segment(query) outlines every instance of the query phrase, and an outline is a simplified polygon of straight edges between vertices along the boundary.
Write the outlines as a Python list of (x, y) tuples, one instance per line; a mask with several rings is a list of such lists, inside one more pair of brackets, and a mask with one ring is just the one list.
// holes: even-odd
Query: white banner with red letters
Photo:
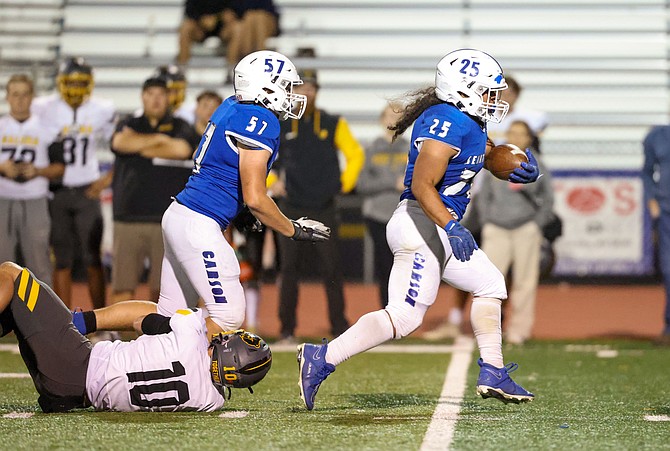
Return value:
[(643, 202), (643, 189), (639, 171), (553, 171), (552, 175), (555, 195), (555, 211), (563, 220), (563, 233), (554, 244), (557, 260), (552, 274), (558, 276), (576, 276), (581, 277), (618, 275), (625, 276), (641, 276), (653, 274), (654, 270), (653, 246), (651, 236), (651, 224)]

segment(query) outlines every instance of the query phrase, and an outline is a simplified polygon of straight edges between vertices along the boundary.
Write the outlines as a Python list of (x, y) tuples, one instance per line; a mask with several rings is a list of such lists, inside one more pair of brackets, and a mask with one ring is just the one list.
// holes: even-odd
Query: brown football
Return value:
[(528, 162), (528, 158), (523, 150), (512, 144), (502, 144), (494, 147), (486, 154), (484, 166), (488, 170), (497, 178), (503, 180), (508, 180), (509, 175), (518, 167), (520, 167), (522, 162)]

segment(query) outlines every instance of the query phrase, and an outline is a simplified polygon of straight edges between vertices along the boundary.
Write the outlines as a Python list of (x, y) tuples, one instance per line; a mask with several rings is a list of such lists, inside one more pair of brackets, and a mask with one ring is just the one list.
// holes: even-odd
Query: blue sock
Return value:
[(95, 311), (86, 311), (84, 312), (79, 309), (72, 312), (73, 317), (72, 321), (75, 326), (79, 332), (83, 335), (89, 334), (97, 331), (97, 321)]
[(80, 310), (76, 310), (72, 312), (72, 322), (77, 329), (82, 335), (86, 335), (87, 334), (86, 325), (84, 319), (84, 314), (85, 313)]

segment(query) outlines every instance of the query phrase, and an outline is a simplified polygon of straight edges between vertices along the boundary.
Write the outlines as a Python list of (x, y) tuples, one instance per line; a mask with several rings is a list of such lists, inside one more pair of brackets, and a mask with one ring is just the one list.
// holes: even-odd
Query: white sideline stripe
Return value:
[(666, 415), (645, 415), (644, 418), (646, 421), (659, 422), (665, 422), (670, 421), (670, 416)]
[(229, 418), (227, 419), (236, 418), (242, 418), (246, 417), (249, 413), (248, 411), (229, 411), (221, 413), (218, 417), (221, 418)]
[(474, 339), (461, 336), (456, 339), (452, 358), (448, 368), (444, 384), (437, 405), (420, 449), (421, 451), (434, 450), (448, 450), (451, 444), (456, 424), (458, 420), (466, 385), (467, 371), (471, 361), (474, 344)]
[(0, 373), (0, 379), (5, 378), (30, 378), (30, 374), (28, 373)]
[(20, 353), (19, 349), (18, 344), (0, 344), (0, 351), (9, 352), (16, 354)]
[(35, 413), (25, 412), (13, 412), (5, 414), (1, 417), (5, 418), (14, 419), (24, 419), (31, 418), (34, 414)]

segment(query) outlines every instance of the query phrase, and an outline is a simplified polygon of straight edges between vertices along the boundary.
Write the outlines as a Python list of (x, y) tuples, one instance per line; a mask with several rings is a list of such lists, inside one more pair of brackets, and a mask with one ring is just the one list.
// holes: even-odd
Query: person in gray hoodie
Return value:
[(409, 143), (407, 139), (401, 137), (392, 142), (394, 132), (388, 129), (389, 126), (395, 124), (400, 115), (401, 105), (391, 102), (385, 107), (380, 117), (380, 122), (384, 129), (382, 134), (373, 140), (365, 149), (366, 154), (364, 167), (359, 177), (357, 185), (357, 193), (365, 195), (362, 207), (362, 213), (365, 220), (368, 232), (373, 242), (374, 260), (374, 277), (379, 287), (379, 295), (382, 308), (386, 306), (388, 299), (388, 285), (391, 268), (393, 264), (393, 257), (386, 240), (386, 225), (395, 210), (400, 199), (400, 194), (405, 188), (403, 184), (404, 173), (407, 162), (407, 150)]
[[(540, 275), (540, 261), (543, 236), (542, 229), (552, 219), (554, 198), (549, 172), (538, 156), (542, 176), (536, 183), (523, 185), (497, 179), (487, 172), (483, 178), (480, 190), (475, 199), (482, 224), (482, 248), (496, 267), (505, 275), (512, 267), (512, 276), (509, 300), (511, 304), (511, 315), (505, 325), (505, 339), (507, 343), (520, 345), (530, 338), (534, 322), (536, 294)], [(513, 121), (506, 134), (507, 141), (523, 149), (531, 147), (534, 137), (532, 130), (525, 121)]]

